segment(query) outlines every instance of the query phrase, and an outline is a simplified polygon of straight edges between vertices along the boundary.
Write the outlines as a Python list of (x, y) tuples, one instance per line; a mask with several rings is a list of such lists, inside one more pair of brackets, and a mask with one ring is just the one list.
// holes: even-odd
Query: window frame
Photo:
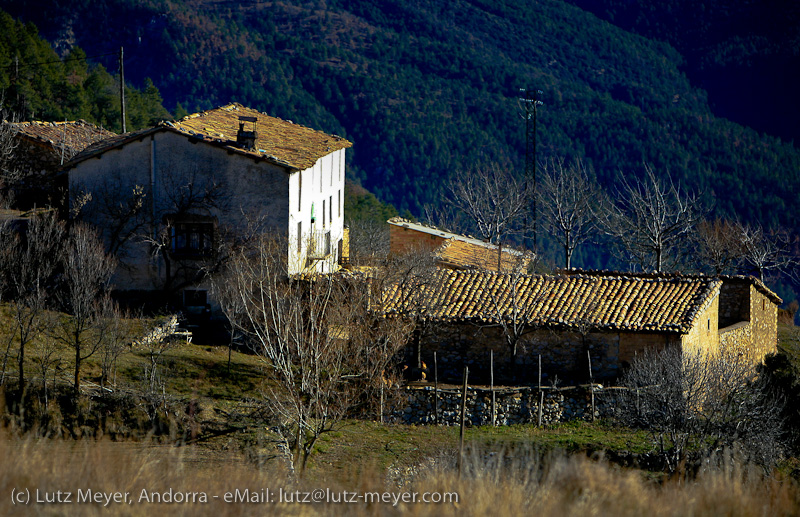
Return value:
[(193, 214), (180, 215), (176, 214), (171, 214), (164, 217), (164, 224), (168, 227), (169, 243), (169, 253), (174, 259), (185, 260), (201, 260), (215, 257), (218, 235), (218, 224), (217, 217)]

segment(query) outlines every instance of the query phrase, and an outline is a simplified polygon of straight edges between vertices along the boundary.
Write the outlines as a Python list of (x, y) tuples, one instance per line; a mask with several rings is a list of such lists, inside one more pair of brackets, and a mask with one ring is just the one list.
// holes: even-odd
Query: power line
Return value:
[(526, 122), (525, 153), (525, 171), (527, 181), (532, 181), (533, 190), (532, 194), (533, 206), (533, 236), (534, 252), (538, 254), (537, 198), (536, 143), (537, 107), (543, 104), (539, 97), (543, 92), (540, 90), (532, 90), (525, 88), (520, 88), (520, 94), (524, 96), (518, 99), (520, 107), (524, 112), (524, 118)]
[(4, 66), (3, 68), (10, 69), (14, 68), (29, 67), (36, 67), (45, 65), (50, 64), (62, 63), (66, 63), (74, 61), (84, 61), (95, 58), (116, 55), (118, 55), (118, 52), (108, 52), (110, 53), (96, 54), (98, 55), (87, 56), (83, 58), (73, 58), (62, 60), (58, 60), (42, 62), (28, 63), (17, 63), (9, 65)]

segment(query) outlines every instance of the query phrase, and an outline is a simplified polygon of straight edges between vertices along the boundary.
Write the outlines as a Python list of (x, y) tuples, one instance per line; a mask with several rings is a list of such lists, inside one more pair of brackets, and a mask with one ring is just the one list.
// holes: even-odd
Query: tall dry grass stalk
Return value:
[[(765, 476), (758, 470), (740, 466), (730, 455), (709, 463), (695, 480), (659, 484), (645, 479), (640, 471), (622, 469), (583, 457), (522, 451), (475, 452), (468, 458), (462, 479), (458, 479), (453, 456), (444, 455), (395, 477), (376, 469), (362, 469), (358, 477), (345, 480), (315, 476), (316, 480), (292, 484), (278, 461), (261, 470), (243, 462), (239, 455), (213, 455), (201, 449), (160, 447), (106, 442), (71, 442), (0, 438), (0, 457), (4, 458), (0, 479), (0, 515), (213, 515), (217, 517), (258, 514), (275, 515), (321, 515), (502, 516), (506, 515), (647, 516), (722, 515), (763, 516), (796, 515), (799, 509), (797, 487), (793, 482)], [(459, 493), (459, 502), (442, 504), (338, 503), (321, 504), (246, 502), (226, 503), (223, 499), (225, 492), (248, 489), (250, 494), (262, 494), (267, 487), (277, 500), (277, 492), (309, 491), (320, 488), (338, 492), (453, 492)], [(71, 492), (73, 503), (12, 505), (12, 490), (26, 489), (42, 493)], [(207, 494), (207, 503), (140, 503), (141, 490), (164, 493), (170, 490), (174, 493), (196, 492)], [(129, 492), (132, 504), (76, 503), (78, 489), (105, 492)]]

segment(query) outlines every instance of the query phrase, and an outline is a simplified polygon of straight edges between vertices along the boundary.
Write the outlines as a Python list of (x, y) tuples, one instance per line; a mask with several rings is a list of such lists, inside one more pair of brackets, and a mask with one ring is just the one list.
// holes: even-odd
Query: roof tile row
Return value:
[(531, 325), (580, 329), (644, 331), (688, 332), (699, 312), (718, 295), (722, 281), (711, 277), (660, 277), (646, 278), (641, 276), (576, 274), (530, 276), (471, 270), (441, 270), (436, 273), (436, 279), (420, 288), (423, 292), (409, 293), (397, 285), (389, 289), (384, 294), (384, 312), (388, 314), (418, 311), (424, 318), (448, 321), (469, 321), (485, 323), (513, 320)]

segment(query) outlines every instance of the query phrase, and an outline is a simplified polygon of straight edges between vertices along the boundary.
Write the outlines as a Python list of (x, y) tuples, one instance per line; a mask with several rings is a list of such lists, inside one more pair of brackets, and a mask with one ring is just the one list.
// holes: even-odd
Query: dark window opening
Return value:
[(184, 306), (189, 307), (203, 306), (207, 305), (207, 290), (187, 290), (189, 289), (183, 291), (184, 297)]
[(195, 216), (182, 220), (171, 220), (167, 221), (170, 233), (170, 250), (173, 255), (179, 258), (205, 258), (213, 255), (215, 230), (216, 225), (214, 219), (209, 217)]
[(300, 253), (302, 252), (302, 222), (298, 222), (297, 225), (297, 252)]

